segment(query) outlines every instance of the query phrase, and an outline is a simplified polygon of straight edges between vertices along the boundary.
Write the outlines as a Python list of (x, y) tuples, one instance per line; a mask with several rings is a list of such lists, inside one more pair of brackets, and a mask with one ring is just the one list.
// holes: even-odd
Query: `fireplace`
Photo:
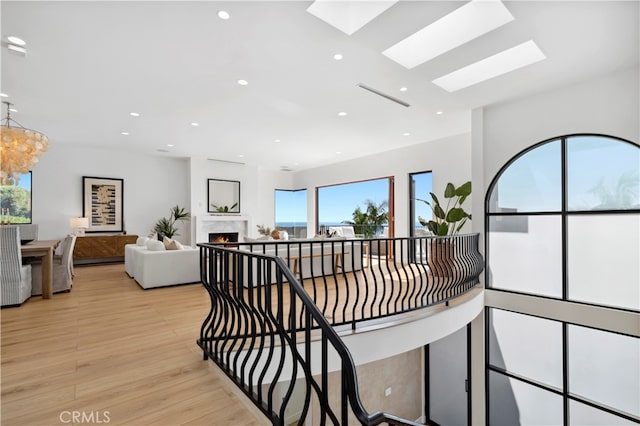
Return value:
[(239, 233), (237, 232), (214, 232), (208, 234), (210, 244), (211, 243), (238, 243)]

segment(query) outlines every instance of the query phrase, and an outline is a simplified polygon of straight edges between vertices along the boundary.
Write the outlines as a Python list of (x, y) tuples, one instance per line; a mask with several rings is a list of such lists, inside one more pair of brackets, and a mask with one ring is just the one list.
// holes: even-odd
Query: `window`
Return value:
[(431, 201), (429, 193), (432, 192), (432, 172), (419, 172), (409, 174), (410, 184), (410, 207), (409, 205), (410, 216), (409, 225), (410, 223), (409, 235), (413, 237), (428, 234), (428, 231), (422, 226), (418, 220), (419, 216), (428, 220), (432, 217), (431, 208), (419, 199)]
[(19, 182), (15, 185), (4, 185), (0, 186), (0, 206), (2, 210), (2, 220), (14, 223), (32, 223), (32, 172), (28, 172), (20, 175)]
[[(640, 339), (638, 338), (487, 307), (488, 353), (488, 385), (489, 425), (562, 425), (566, 414), (569, 425), (612, 425), (640, 423), (640, 381)], [(568, 409), (565, 414), (565, 400)]]
[[(508, 298), (486, 308), (487, 392), (487, 424), (576, 425), (627, 425), (640, 423), (640, 337), (615, 332), (616, 327), (599, 323), (604, 330), (587, 326), (583, 318), (593, 312), (632, 311), (634, 316), (640, 311), (640, 184), (640, 147), (625, 140), (603, 135), (569, 135), (542, 142), (517, 155), (499, 172), (489, 188), (485, 202), (486, 224), (486, 289), (543, 297)], [(557, 306), (575, 307), (575, 303), (581, 303), (582, 316), (571, 317), (577, 324), (566, 322)], [(535, 314), (555, 318), (543, 318), (518, 311), (535, 305)]]
[(367, 238), (377, 236), (394, 236), (390, 230), (393, 224), (388, 221), (393, 215), (393, 177), (320, 187), (316, 189), (317, 203), (317, 214), (318, 232), (331, 226), (337, 226), (352, 225), (356, 234)]
[(545, 141), (518, 155), (503, 168), (489, 188), (486, 207), (487, 217), (487, 286), (491, 288), (626, 309), (640, 310), (640, 270), (637, 266), (640, 255), (640, 148), (627, 141), (603, 135), (572, 135)]
[(307, 235), (307, 189), (301, 189), (299, 190), (275, 190), (275, 226), (287, 231), (290, 236), (298, 238), (305, 238)]

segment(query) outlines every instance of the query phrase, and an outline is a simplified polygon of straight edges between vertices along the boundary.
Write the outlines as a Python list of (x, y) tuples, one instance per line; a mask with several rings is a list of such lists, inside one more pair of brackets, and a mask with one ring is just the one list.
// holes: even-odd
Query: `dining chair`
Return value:
[[(73, 278), (73, 252), (77, 235), (68, 235), (61, 243), (63, 246), (62, 255), (54, 255), (53, 262), (53, 273), (52, 292), (57, 293), (71, 290)], [(42, 295), (42, 262), (32, 263), (32, 295)]]
[(6, 226), (0, 226), (0, 276), (1, 298), (0, 302), (1, 306), (9, 306), (20, 305), (31, 296), (32, 286), (32, 270), (31, 265), (23, 265), (22, 260), (20, 238), (20, 231), (18, 227)]

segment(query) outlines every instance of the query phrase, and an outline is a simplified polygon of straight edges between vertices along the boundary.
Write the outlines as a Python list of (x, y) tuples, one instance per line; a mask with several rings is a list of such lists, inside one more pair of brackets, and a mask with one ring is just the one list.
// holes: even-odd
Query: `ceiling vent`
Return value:
[(228, 160), (216, 159), (212, 158), (208, 158), (209, 161), (213, 161), (218, 162), (232, 164), (240, 165), (244, 165), (247, 163), (241, 162)]
[(384, 93), (361, 83), (360, 82), (357, 86), (372, 93), (391, 101), (392, 101), (405, 107), (410, 107), (410, 104), (392, 96)]

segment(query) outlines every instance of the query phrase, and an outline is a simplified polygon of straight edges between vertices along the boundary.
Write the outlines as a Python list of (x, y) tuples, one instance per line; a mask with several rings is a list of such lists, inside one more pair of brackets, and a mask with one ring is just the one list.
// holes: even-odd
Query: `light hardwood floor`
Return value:
[[(77, 267), (72, 292), (56, 294), (48, 301), (35, 296), (19, 308), (6, 308), (1, 311), (1, 425), (107, 424), (112, 425), (248, 425), (269, 424), (263, 416), (247, 405), (211, 361), (203, 361), (201, 352), (196, 343), (201, 323), (209, 309), (209, 300), (205, 290), (200, 284), (157, 289), (144, 291), (125, 274), (123, 264)], [(70, 423), (74, 411), (78, 417), (78, 422)]]

